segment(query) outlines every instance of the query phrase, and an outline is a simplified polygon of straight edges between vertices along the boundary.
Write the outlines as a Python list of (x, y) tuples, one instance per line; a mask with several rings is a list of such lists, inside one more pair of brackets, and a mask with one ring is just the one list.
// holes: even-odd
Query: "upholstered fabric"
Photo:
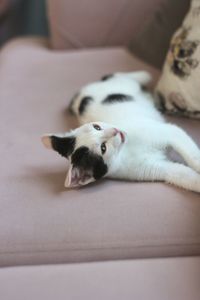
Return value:
[(120, 45), (128, 45), (136, 33), (143, 27), (144, 21), (148, 19), (153, 14), (154, 10), (163, 0), (100, 0), (83, 0), (78, 3), (72, 0), (48, 0), (48, 11), (52, 40), (52, 44), (54, 48), (59, 49), (79, 48)]
[(112, 46), (121, 45), (130, 47), (130, 49), (140, 57), (150, 63), (158, 67), (161, 67), (168, 48), (168, 44), (171, 36), (174, 31), (180, 24), (189, 6), (190, 0), (120, 0), (83, 0), (78, 3), (72, 0), (48, 0), (48, 16), (51, 32), (51, 45), (56, 49), (65, 49), (93, 47)]
[(19, 300), (23, 299), (36, 300), (53, 300), (57, 299), (61, 300), (72, 299), (76, 300), (89, 299), (100, 300), (104, 299), (115, 300), (131, 300), (135, 299), (146, 300), (199, 300), (200, 290), (199, 277), (200, 279), (200, 258), (155, 259), (113, 262), (99, 263), (47, 266), (23, 267), (0, 269), (0, 288), (2, 300)]
[(17, 30), (19, 27), (19, 19), (17, 23), (14, 27), (15, 16), (16, 18), (17, 9), (20, 4), (21, 0), (0, 0), (0, 46), (9, 38), (15, 33), (16, 35)]
[[(58, 156), (52, 151), (45, 149), (40, 141), (40, 137), (43, 133), (64, 131), (76, 125), (73, 119), (67, 115), (66, 108), (72, 96), (83, 84), (98, 79), (103, 75), (117, 71), (127, 71), (139, 69), (148, 69), (154, 76), (154, 81), (158, 76), (158, 72), (131, 55), (122, 48), (112, 48), (80, 51), (54, 52), (48, 49), (46, 41), (40, 40), (18, 40), (10, 43), (1, 51), (0, 58), (0, 132), (1, 139), (0, 154), (1, 159), (0, 182), (0, 266), (10, 265), (95, 261), (99, 260), (188, 255), (200, 254), (200, 195), (160, 183), (135, 183), (105, 180), (78, 190), (65, 190), (64, 183), (66, 168), (66, 160)], [(196, 140), (200, 145), (199, 122), (182, 119), (171, 119), (186, 129)]]
[(143, 26), (141, 26), (141, 30), (137, 31), (134, 36), (129, 46), (130, 49), (141, 58), (159, 68), (161, 68), (163, 64), (166, 54), (168, 50), (169, 44), (171, 37), (175, 30), (179, 27), (189, 8), (191, 0), (162, 0), (159, 5), (155, 6), (154, 13), (148, 17), (144, 22)]

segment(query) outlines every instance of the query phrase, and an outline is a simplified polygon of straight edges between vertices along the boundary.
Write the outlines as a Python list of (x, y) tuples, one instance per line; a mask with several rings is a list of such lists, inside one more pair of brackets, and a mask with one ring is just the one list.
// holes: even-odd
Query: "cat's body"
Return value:
[[(137, 181), (164, 181), (194, 191), (200, 192), (200, 150), (193, 141), (183, 130), (176, 126), (171, 124), (165, 123), (164, 119), (158, 110), (154, 107), (152, 96), (143, 90), (143, 86), (147, 84), (150, 79), (150, 75), (145, 72), (135, 72), (131, 73), (118, 73), (108, 77), (101, 81), (89, 85), (81, 89), (80, 93), (74, 98), (70, 106), (70, 110), (76, 115), (81, 126), (74, 131), (63, 135), (51, 136), (51, 143), (48, 136), (44, 138), (44, 143), (48, 146), (52, 147), (62, 155), (69, 158), (71, 166), (66, 182), (66, 186), (76, 186), (86, 184), (102, 177), (114, 178)], [(183, 157), (188, 166), (169, 161), (165, 153), (168, 147), (172, 147), (176, 151)], [(62, 149), (69, 148), (69, 139), (76, 137), (72, 148), (68, 153)], [(61, 139), (65, 139), (68, 142), (64, 145)]]

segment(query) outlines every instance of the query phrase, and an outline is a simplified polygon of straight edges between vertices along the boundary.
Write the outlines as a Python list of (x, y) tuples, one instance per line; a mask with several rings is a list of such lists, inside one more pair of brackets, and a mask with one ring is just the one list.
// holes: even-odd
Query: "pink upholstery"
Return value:
[(112, 300), (131, 300), (135, 299), (142, 300), (199, 300), (200, 290), (199, 277), (200, 279), (200, 258), (178, 258), (174, 259), (155, 259), (114, 262), (66, 265), (50, 266), (24, 267), (0, 269), (0, 288), (2, 300), (19, 300), (23, 299), (34, 300), (56, 300), (54, 299), (64, 300), (68, 299), (73, 300), (88, 300), (92, 299), (97, 300), (107, 299)]
[(152, 16), (156, 6), (166, 0), (102, 0), (85, 0), (79, 1), (78, 6), (76, 1), (70, 0), (48, 0), (49, 14), (48, 12), (51, 29), (53, 47), (57, 49), (93, 47), (119, 45), (128, 45), (136, 33), (141, 30), (146, 20)]
[[(157, 78), (158, 72), (131, 55), (122, 48), (113, 48), (66, 52), (53, 52), (48, 49), (45, 41), (30, 39), (13, 41), (0, 52), (0, 132), (1, 140), (0, 155), (1, 159), (0, 178), (0, 266), (11, 265), (74, 262), (98, 260), (190, 255), (200, 254), (200, 195), (160, 183), (135, 183), (112, 181), (106, 180), (79, 190), (66, 190), (63, 185), (66, 171), (65, 160), (58, 156), (53, 152), (46, 150), (41, 143), (40, 136), (47, 132), (65, 131), (75, 125), (74, 121), (66, 114), (65, 110), (73, 94), (84, 84), (93, 80), (97, 80), (103, 75), (117, 71), (127, 71), (139, 69), (148, 69)], [(199, 122), (187, 120), (171, 119), (175, 122), (180, 124), (200, 143)]]
[(131, 0), (82, 0), (78, 2), (71, 0), (48, 0), (48, 17), (50, 26), (51, 40), (51, 44), (54, 49), (64, 49), (112, 46), (129, 46), (132, 51), (140, 57), (150, 63), (158, 67), (162, 66), (171, 36), (176, 29), (181, 23), (189, 7), (190, 0)]

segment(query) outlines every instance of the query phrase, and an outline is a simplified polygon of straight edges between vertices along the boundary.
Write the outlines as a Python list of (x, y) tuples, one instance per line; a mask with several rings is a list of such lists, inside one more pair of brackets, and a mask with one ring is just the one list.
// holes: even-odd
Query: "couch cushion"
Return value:
[[(188, 255), (200, 253), (200, 195), (160, 183), (135, 183), (106, 180), (79, 190), (65, 190), (64, 185), (66, 166), (65, 160), (59, 157), (53, 152), (45, 150), (39, 138), (43, 133), (50, 132), (64, 131), (75, 125), (74, 121), (66, 114), (66, 108), (73, 94), (84, 84), (105, 74), (117, 71), (128, 71), (136, 69), (146, 69), (152, 72), (156, 79), (159, 73), (132, 56), (122, 48), (114, 48), (67, 52), (53, 52), (48, 49), (45, 40), (15, 40), (4, 48), (0, 55), (0, 134), (1, 138), (0, 205), (0, 266), (6, 265), (52, 263), (73, 262), (143, 257)], [(200, 143), (199, 128), (199, 123), (187, 120), (172, 119), (183, 126)]]
[(61, 300), (72, 299), (80, 300), (85, 299), (92, 299), (99, 300), (103, 299), (116, 300), (130, 300), (134, 299), (147, 300), (152, 300), (159, 299), (166, 300), (170, 299), (177, 300), (199, 300), (200, 290), (199, 280), (200, 272), (200, 257), (188, 258), (156, 259), (114, 262), (65, 265), (53, 266), (19, 267), (6, 268), (0, 270), (0, 284), (1, 296), (3, 300), (27, 299), (32, 300), (57, 299)]
[(169, 45), (170, 40), (172, 35), (177, 28), (181, 23), (187, 11), (188, 11), (191, 0), (175, 0), (177, 1), (169, 0), (162, 0), (159, 6), (158, 4), (154, 10), (154, 14), (150, 15), (150, 17), (146, 19), (142, 26), (141, 30), (138, 30), (130, 44), (130, 49), (136, 54), (141, 57), (146, 61), (160, 68), (162, 67)]
[(47, 0), (47, 9), (51, 35), (52, 46), (56, 49), (82, 48), (89, 47), (98, 47), (118, 45), (128, 45), (135, 35), (142, 30), (145, 22), (151, 18), (157, 8), (162, 6), (164, 2), (168, 2), (168, 0), (134, 0), (130, 1), (124, 0), (83, 0), (78, 3), (72, 0)]
[(130, 0), (85, 0), (79, 1), (79, 5), (74, 0), (47, 0), (47, 13), (50, 26), (51, 40), (51, 44), (54, 49), (65, 49), (93, 47), (114, 46), (119, 45), (130, 46), (130, 49), (140, 57), (156, 66), (161, 67), (163, 63), (171, 36), (174, 31), (180, 24), (190, 4), (190, 0)]

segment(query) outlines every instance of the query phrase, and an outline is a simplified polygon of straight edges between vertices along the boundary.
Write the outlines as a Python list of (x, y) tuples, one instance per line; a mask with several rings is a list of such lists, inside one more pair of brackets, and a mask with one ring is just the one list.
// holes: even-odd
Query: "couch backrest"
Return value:
[[(72, 0), (47, 0), (48, 6), (48, 13), (50, 24), (52, 46), (56, 49), (84, 48), (93, 47), (100, 47), (120, 45), (128, 46), (131, 45), (133, 49), (138, 49), (143, 48), (137, 44), (142, 44), (143, 36), (149, 40), (149, 34), (146, 26), (154, 28), (154, 32), (150, 33), (154, 35), (153, 40), (156, 45), (156, 33), (153, 23), (159, 27), (155, 29), (159, 32), (169, 32), (168, 27), (172, 30), (176, 28), (173, 24), (177, 25), (183, 17), (189, 5), (189, 0), (101, 0), (82, 0), (78, 1)], [(166, 8), (172, 13), (173, 19), (166, 20), (165, 15)], [(154, 45), (150, 43), (145, 51), (148, 52), (150, 48), (153, 49)], [(142, 50), (144, 58), (146, 53)], [(163, 36), (159, 34), (159, 40)], [(155, 64), (157, 62), (151, 61)]]

